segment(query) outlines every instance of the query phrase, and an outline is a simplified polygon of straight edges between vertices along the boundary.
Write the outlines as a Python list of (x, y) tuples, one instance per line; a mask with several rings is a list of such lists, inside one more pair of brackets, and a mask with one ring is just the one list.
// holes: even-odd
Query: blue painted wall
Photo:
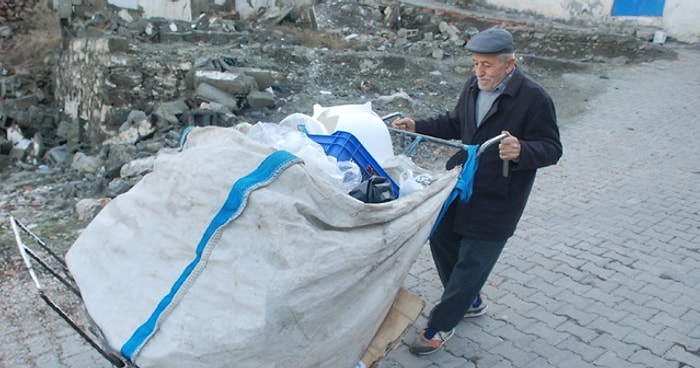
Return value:
[(614, 1), (611, 13), (612, 16), (662, 16), (664, 7), (665, 0), (614, 0)]

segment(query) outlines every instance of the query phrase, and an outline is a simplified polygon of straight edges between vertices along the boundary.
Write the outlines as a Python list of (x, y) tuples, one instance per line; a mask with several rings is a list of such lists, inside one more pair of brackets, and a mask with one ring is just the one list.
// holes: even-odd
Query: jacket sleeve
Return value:
[(551, 165), (556, 164), (562, 155), (563, 151), (559, 130), (557, 124), (555, 107), (550, 96), (541, 90), (537, 98), (535, 98), (529, 106), (527, 112), (530, 123), (526, 125), (525, 129), (519, 138), (521, 145), (521, 151), (520, 158), (517, 163), (512, 164), (513, 170), (522, 170), (535, 169)]
[(431, 117), (420, 119), (416, 119), (416, 132), (422, 134), (448, 140), (455, 139), (461, 140), (462, 136), (462, 124), (466, 121), (467, 101), (468, 92), (471, 78), (465, 84), (461, 92), (457, 103), (452, 110)]

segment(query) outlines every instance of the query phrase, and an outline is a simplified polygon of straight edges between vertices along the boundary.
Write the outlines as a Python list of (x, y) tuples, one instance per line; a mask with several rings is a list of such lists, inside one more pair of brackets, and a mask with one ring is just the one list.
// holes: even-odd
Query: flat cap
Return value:
[(495, 54), (512, 53), (515, 49), (511, 33), (504, 29), (500, 28), (489, 28), (478, 33), (471, 38), (466, 45), (467, 50), (473, 53), (484, 54)]

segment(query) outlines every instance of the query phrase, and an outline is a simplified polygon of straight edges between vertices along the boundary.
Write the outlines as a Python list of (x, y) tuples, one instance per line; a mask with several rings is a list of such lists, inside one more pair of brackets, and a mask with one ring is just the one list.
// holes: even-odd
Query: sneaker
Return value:
[(468, 318), (477, 317), (486, 314), (487, 304), (483, 300), (482, 294), (479, 294), (473, 303), (469, 308), (463, 317)]
[(428, 339), (424, 336), (425, 330), (421, 331), (409, 349), (411, 353), (419, 355), (425, 355), (433, 353), (439, 350), (444, 344), (444, 343), (454, 335), (455, 330), (454, 328), (448, 332), (439, 331), (430, 339)]

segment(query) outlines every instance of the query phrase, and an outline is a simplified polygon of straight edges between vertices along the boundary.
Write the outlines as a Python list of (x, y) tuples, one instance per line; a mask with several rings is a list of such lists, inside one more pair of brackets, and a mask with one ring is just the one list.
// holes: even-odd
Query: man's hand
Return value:
[(499, 156), (502, 160), (507, 161), (518, 160), (520, 156), (521, 148), (520, 142), (518, 138), (512, 135), (506, 131), (501, 132), (507, 134), (508, 136), (500, 141), (499, 146)]
[(410, 132), (415, 133), (415, 122), (414, 120), (410, 118), (404, 117), (405, 118), (400, 118), (395, 120), (391, 123), (393, 128), (395, 129), (402, 130)]

